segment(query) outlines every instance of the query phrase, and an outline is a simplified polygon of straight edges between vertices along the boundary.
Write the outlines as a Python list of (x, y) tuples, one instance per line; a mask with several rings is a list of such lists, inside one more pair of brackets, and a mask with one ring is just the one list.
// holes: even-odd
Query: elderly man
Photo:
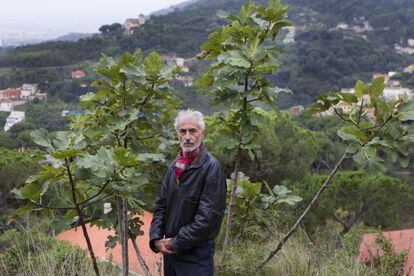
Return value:
[(176, 158), (170, 165), (161, 186), (160, 195), (156, 205), (150, 230), (150, 247), (155, 252), (161, 252), (164, 256), (164, 276), (175, 275), (181, 276), (192, 275), (202, 276), (214, 274), (214, 266), (213, 259), (215, 248), (214, 239), (219, 231), (225, 207), (226, 187), (222, 169), (219, 163), (206, 149), (203, 143), (203, 138), (205, 134), (205, 125), (203, 116), (200, 112), (191, 110), (180, 111), (174, 124), (178, 134), (181, 150)]

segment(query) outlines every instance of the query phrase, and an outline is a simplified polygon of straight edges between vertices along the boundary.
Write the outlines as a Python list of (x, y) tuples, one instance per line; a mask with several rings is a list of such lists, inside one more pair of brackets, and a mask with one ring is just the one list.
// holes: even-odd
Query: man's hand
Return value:
[(176, 253), (173, 250), (172, 242), (172, 238), (165, 238), (167, 239), (163, 239), (155, 240), (154, 243), (155, 246), (162, 254), (167, 255), (172, 255)]

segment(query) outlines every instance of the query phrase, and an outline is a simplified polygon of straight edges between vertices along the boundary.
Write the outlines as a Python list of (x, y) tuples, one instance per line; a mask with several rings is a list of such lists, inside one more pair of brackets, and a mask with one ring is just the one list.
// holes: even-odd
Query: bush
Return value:
[[(86, 251), (78, 247), (75, 247), (66, 242), (57, 239), (53, 237), (50, 225), (46, 223), (42, 223), (31, 228), (27, 226), (19, 230), (14, 229), (6, 231), (0, 238), (0, 269), (0, 275), (26, 275), (30, 276), (57, 275), (92, 275), (93, 271), (92, 262), (86, 256)], [(116, 271), (107, 264), (102, 264), (101, 270), (103, 275), (117, 275)]]

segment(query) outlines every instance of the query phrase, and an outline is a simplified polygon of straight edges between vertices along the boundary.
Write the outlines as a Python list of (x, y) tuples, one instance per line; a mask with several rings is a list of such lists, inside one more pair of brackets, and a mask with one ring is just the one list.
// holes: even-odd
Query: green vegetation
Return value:
[[(379, 28), (394, 18), (386, 3), (369, 1), (346, 10), (334, 18), (329, 17), (341, 8), (342, 0), (329, 5), (322, 1), (292, 0), (291, 20), (307, 27), (298, 31), (298, 43), (285, 47), (286, 54), (281, 57), (280, 40), (285, 25), (286, 7), (277, 1), (270, 1), (268, 7), (247, 3), (236, 16), (223, 12), (211, 17), (219, 8), (228, 11), (239, 11), (240, 1), (213, 0), (197, 2), (180, 11), (153, 18), (126, 38), (118, 23), (100, 27), (101, 34), (72, 43), (55, 42), (18, 48), (0, 57), (0, 65), (22, 67), (59, 66), (38, 71), (31, 68), (1, 69), (0, 83), (18, 85), (20, 81), (38, 82), (50, 96), (46, 102), (34, 101), (18, 108), (26, 111), (26, 120), (13, 126), (8, 133), (0, 132), (0, 150), (0, 231), (0, 274), (13, 275), (76, 274), (113, 275), (120, 272), (95, 261), (93, 250), (89, 247), (92, 263), (85, 252), (56, 240), (53, 233), (78, 223), (87, 237), (86, 221), (117, 232), (109, 238), (106, 247), (122, 244), (124, 276), (128, 268), (126, 243), (140, 235), (142, 222), (131, 216), (152, 207), (167, 160), (172, 160), (177, 149), (172, 123), (178, 105), (175, 98), (181, 99), (181, 106), (200, 106), (208, 115), (206, 145), (224, 166), (229, 190), (227, 219), (217, 240), (217, 249), (224, 245), (227, 257), (218, 259), (218, 275), (244, 275), (253, 273), (268, 275), (384, 275), (399, 268), (405, 256), (392, 251), (386, 239), (377, 241), (386, 252), (372, 267), (355, 263), (361, 235), (367, 232), (403, 227), (413, 221), (411, 211), (414, 204), (412, 178), (405, 181), (386, 174), (397, 175), (396, 167), (408, 167), (413, 155), (413, 102), (402, 99), (386, 103), (380, 96), (384, 87), (382, 78), (365, 83), (356, 79), (368, 80), (372, 72), (399, 67), (411, 60), (396, 55), (390, 50), (396, 37), (383, 38), (385, 30), (367, 35), (367, 39), (346, 31), (329, 31), (339, 20), (353, 20), (350, 14), (362, 15), (370, 7), (373, 27)], [(176, 52), (181, 55), (193, 56), (202, 42), (200, 58), (211, 58), (212, 62), (191, 61), (192, 76), (201, 76), (198, 83), (213, 101), (214, 107), (209, 106), (203, 94), (193, 95), (196, 89), (179, 86), (175, 94), (169, 84), (179, 70), (176, 66), (165, 62), (161, 55), (147, 52), (155, 48), (162, 53)], [(329, 93), (320, 97), (309, 113), (316, 113), (333, 109), (337, 116), (319, 117), (306, 114), (295, 117), (277, 107), (276, 98), (281, 106), (314, 101), (321, 89), (335, 91), (356, 82), (356, 93)], [(71, 70), (79, 69), (78, 65), (66, 66), (86, 59), (97, 60), (102, 51), (119, 57), (103, 57), (95, 73), (87, 62), (88, 82), (94, 81), (90, 94), (79, 88), (80, 81), (67, 79)], [(38, 218), (50, 217), (52, 226), (37, 225), (24, 219), (25, 213), (34, 212)], [(403, 0), (387, 4), (399, 13), (410, 10), (413, 4)], [(104, 200), (112, 203), (113, 210), (103, 217), (99, 204)], [(81, 106), (82, 114), (62, 118), (62, 109), (75, 109)], [(293, 89), (296, 94), (281, 94), (281, 86)], [(404, 27), (398, 35), (411, 36), (413, 31)], [(326, 22), (319, 31), (311, 26), (321, 20)], [(410, 76), (401, 73), (400, 79), (410, 85)], [(42, 150), (25, 152), (13, 150), (21, 147)], [(350, 112), (337, 107), (338, 103), (349, 106)], [(410, 22), (411, 18), (401, 16), (402, 23)]]

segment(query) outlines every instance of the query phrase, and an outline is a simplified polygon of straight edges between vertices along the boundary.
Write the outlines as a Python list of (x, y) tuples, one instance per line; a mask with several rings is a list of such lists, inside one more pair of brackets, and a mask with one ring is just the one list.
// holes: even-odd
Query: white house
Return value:
[(6, 121), (4, 128), (4, 131), (8, 131), (13, 125), (24, 120), (25, 118), (25, 112), (21, 111), (11, 111), (11, 112), (7, 118)]
[(14, 108), (15, 104), (14, 106), (14, 101), (10, 100), (5, 99), (7, 100), (2, 100), (0, 103), (0, 111), (11, 112)]
[(285, 44), (289, 44), (294, 43), (295, 39), (296, 30), (294, 26), (289, 26), (291, 27), (287, 27), (288, 32), (285, 36), (283, 40), (284, 45)]
[(407, 97), (408, 99), (412, 99), (413, 97), (413, 92), (411, 89), (402, 87), (385, 87), (383, 93), (383, 98), (386, 100), (396, 100), (402, 97)]
[(35, 95), (37, 91), (37, 85), (35, 84), (23, 84), (22, 89), (21, 87), (21, 92), (20, 97), (23, 99), (29, 99), (30, 97)]

